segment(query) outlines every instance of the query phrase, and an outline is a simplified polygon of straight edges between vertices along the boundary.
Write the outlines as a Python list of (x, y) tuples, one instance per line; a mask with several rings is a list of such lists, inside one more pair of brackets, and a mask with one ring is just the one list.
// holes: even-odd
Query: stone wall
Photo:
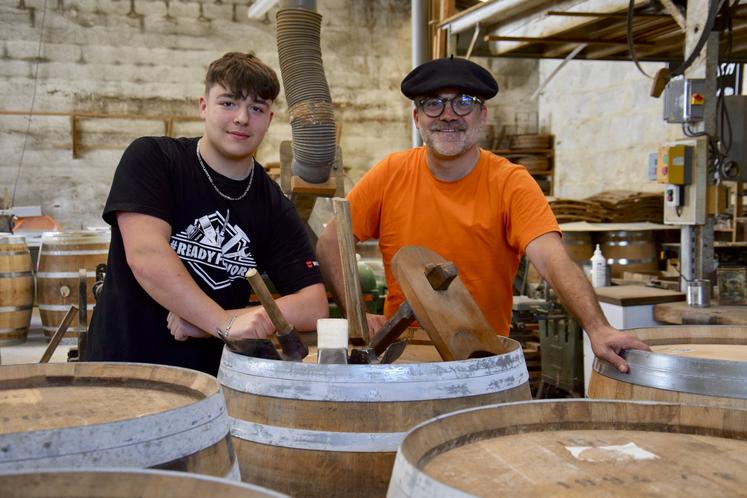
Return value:
[[(68, 229), (102, 224), (100, 216), (115, 168), (124, 147), (137, 136), (164, 134), (164, 122), (159, 116), (196, 116), (206, 65), (227, 50), (251, 51), (279, 72), (273, 10), (262, 20), (247, 19), (248, 0), (0, 0), (0, 112), (0, 147), (4, 160), (0, 162), (0, 185), (12, 193), (15, 185), (15, 205), (39, 205)], [(322, 46), (325, 68), (342, 131), (345, 165), (363, 171), (388, 151), (406, 148), (410, 143), (408, 102), (398, 91), (399, 82), (410, 66), (409, 0), (381, 0), (362, 2), (323, 0), (318, 2), (323, 19)], [(281, 91), (274, 121), (258, 156), (261, 162), (278, 161), (280, 141), (290, 139), (285, 100)], [(80, 157), (72, 158), (71, 111), (134, 116), (141, 119), (78, 119), (76, 137)], [(176, 120), (172, 134), (180, 136), (200, 135), (202, 128), (200, 121)], [(64, 115), (28, 117), (22, 114), (31, 111)], [(8, 115), (7, 111), (21, 111), (21, 115)]]
[[(139, 135), (163, 135), (166, 126), (161, 116), (185, 116), (191, 119), (173, 121), (174, 136), (201, 135), (202, 125), (197, 119), (197, 105), (207, 64), (228, 50), (251, 51), (278, 70), (273, 9), (261, 20), (251, 20), (245, 15), (251, 0), (0, 0), (0, 154), (0, 194), (15, 191), (15, 205), (39, 205), (68, 229), (102, 224), (100, 217), (114, 170), (124, 147)], [(499, 144), (507, 134), (543, 132), (555, 134), (555, 196), (582, 198), (612, 187), (655, 192), (662, 187), (647, 179), (648, 154), (664, 142), (681, 137), (680, 127), (662, 121), (662, 100), (649, 97), (650, 81), (627, 62), (573, 61), (565, 66), (536, 99), (529, 98), (560, 61), (548, 60), (476, 59), (494, 73), (501, 91), (488, 105), (492, 135), (484, 143)], [(322, 47), (325, 69), (342, 134), (341, 143), (350, 185), (387, 153), (411, 146), (411, 104), (399, 93), (399, 83), (410, 68), (410, 0), (318, 0), (318, 10), (323, 16)], [(257, 155), (262, 163), (278, 161), (280, 141), (291, 139), (284, 96), (281, 91), (271, 129)], [(72, 156), (71, 112), (126, 116), (130, 119), (78, 118), (76, 136), (79, 157)], [(660, 64), (644, 64), (644, 69), (652, 75)], [(61, 115), (26, 116), (29, 111)]]

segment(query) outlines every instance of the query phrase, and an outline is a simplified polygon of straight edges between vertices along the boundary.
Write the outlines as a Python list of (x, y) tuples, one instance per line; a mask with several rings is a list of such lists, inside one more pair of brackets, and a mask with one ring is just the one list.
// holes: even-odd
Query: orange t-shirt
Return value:
[(512, 282), (522, 254), (530, 241), (543, 234), (560, 230), (546, 199), (537, 184), (524, 168), (482, 149), (477, 165), (466, 177), (454, 182), (441, 181), (432, 176), (427, 167), (425, 147), (421, 147), (391, 154), (369, 171), (355, 186), (349, 194), (354, 236), (359, 240), (378, 239), (383, 258), (388, 291), (384, 312), (386, 316), (392, 316), (404, 297), (391, 272), (391, 260), (401, 246), (414, 245), (427, 247), (455, 264), (462, 281), (495, 331), (506, 336), (510, 329), (512, 298)]

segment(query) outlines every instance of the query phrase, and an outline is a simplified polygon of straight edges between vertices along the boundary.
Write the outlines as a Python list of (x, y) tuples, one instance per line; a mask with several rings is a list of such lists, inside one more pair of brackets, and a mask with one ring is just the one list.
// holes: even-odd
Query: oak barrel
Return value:
[(630, 329), (624, 332), (634, 334), (652, 348), (652, 353), (630, 349), (624, 353), (631, 370), (628, 374), (621, 374), (607, 362), (595, 358), (589, 386), (589, 396), (593, 398), (645, 400), (702, 404), (747, 409), (747, 326), (673, 326)]
[(10, 234), (2, 233), (0, 237), (0, 346), (8, 346), (25, 342), (28, 332), (33, 306), (33, 278), (30, 252), (24, 237)]
[(567, 231), (562, 233), (562, 241), (565, 248), (569, 255), (579, 266), (583, 266), (584, 263), (588, 263), (593, 254), (593, 250), (591, 236), (590, 232), (574, 231)]
[(239, 475), (229, 430), (229, 421), (220, 385), (214, 377), (194, 370), (156, 365), (103, 363), (58, 363), (0, 366), (0, 412), (3, 416), (0, 432), (0, 473), (50, 468), (107, 467), (161, 468), (238, 479)]
[(326, 497), (337, 496), (383, 496), (387, 489), (396, 450), (406, 431), (429, 418), (460, 409), (493, 403), (531, 399), (527, 368), (519, 342), (501, 336), (508, 352), (497, 356), (459, 361), (443, 362), (433, 345), (409, 345), (397, 363), (368, 365), (318, 365), (312, 353), (308, 364), (258, 359), (238, 355), (224, 349), (218, 377), (223, 387), (229, 414), (232, 418), (232, 432), (243, 479), (294, 496)]
[(747, 452), (747, 410), (690, 405), (606, 400), (547, 400), (496, 405), (464, 410), (423, 423), (408, 433), (399, 447), (387, 496), (391, 498), (408, 497), (432, 498), (477, 496), (538, 497), (743, 496), (747, 485), (744, 456)]
[(657, 273), (659, 269), (658, 262), (658, 254), (652, 231), (648, 230), (620, 230), (614, 231), (599, 232), (598, 242), (602, 253), (605, 257), (610, 268), (612, 277), (622, 278), (625, 271), (641, 273)]
[(191, 497), (250, 498), (271, 497), (280, 498), (286, 496), (257, 486), (216, 477), (164, 470), (104, 469), (66, 469), (62, 470), (13, 473), (0, 475), (0, 496), (7, 498), (47, 498), (53, 496), (57, 498), (176, 498)]
[[(37, 301), (44, 333), (48, 337), (52, 336), (71, 305), (79, 306), (79, 269), (86, 269), (87, 320), (89, 324), (95, 302), (91, 290), (95, 280), (95, 271), (98, 264), (106, 263), (110, 241), (110, 231), (95, 230), (97, 231), (51, 232), (43, 234), (40, 248), (37, 272)], [(75, 315), (64, 337), (76, 338), (80, 332), (85, 331), (87, 327), (80, 327), (78, 314)]]

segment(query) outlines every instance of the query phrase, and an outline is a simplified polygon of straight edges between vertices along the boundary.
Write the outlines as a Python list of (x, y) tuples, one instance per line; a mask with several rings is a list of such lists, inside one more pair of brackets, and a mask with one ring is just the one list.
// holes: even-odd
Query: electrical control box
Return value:
[(686, 79), (683, 77), (676, 77), (669, 81), (664, 92), (664, 109), (663, 118), (668, 123), (694, 123), (703, 120), (704, 115), (705, 93), (705, 79)]
[[(679, 163), (678, 157), (684, 157), (684, 164), (690, 163), (690, 182), (682, 185), (671, 182), (666, 185), (664, 192), (664, 223), (674, 225), (701, 225), (705, 223), (706, 217), (706, 203), (708, 156), (708, 140), (705, 136), (683, 140), (679, 140), (663, 148), (667, 153), (666, 164)], [(671, 176), (673, 180), (678, 173)]]
[(665, 189), (664, 195), (665, 199), (665, 205), (671, 207), (682, 207), (682, 194), (683, 186), (679, 185), (667, 185)]
[(689, 185), (692, 181), (693, 147), (686, 145), (663, 146), (659, 150), (657, 162), (657, 182), (662, 183), (676, 185)]

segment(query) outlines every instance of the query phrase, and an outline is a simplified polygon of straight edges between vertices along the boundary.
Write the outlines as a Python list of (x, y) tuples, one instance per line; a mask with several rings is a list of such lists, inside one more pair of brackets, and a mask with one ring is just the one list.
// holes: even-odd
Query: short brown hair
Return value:
[(214, 85), (219, 84), (242, 99), (249, 97), (275, 101), (279, 93), (280, 85), (275, 71), (253, 55), (239, 52), (229, 52), (210, 64), (205, 79), (205, 97)]

